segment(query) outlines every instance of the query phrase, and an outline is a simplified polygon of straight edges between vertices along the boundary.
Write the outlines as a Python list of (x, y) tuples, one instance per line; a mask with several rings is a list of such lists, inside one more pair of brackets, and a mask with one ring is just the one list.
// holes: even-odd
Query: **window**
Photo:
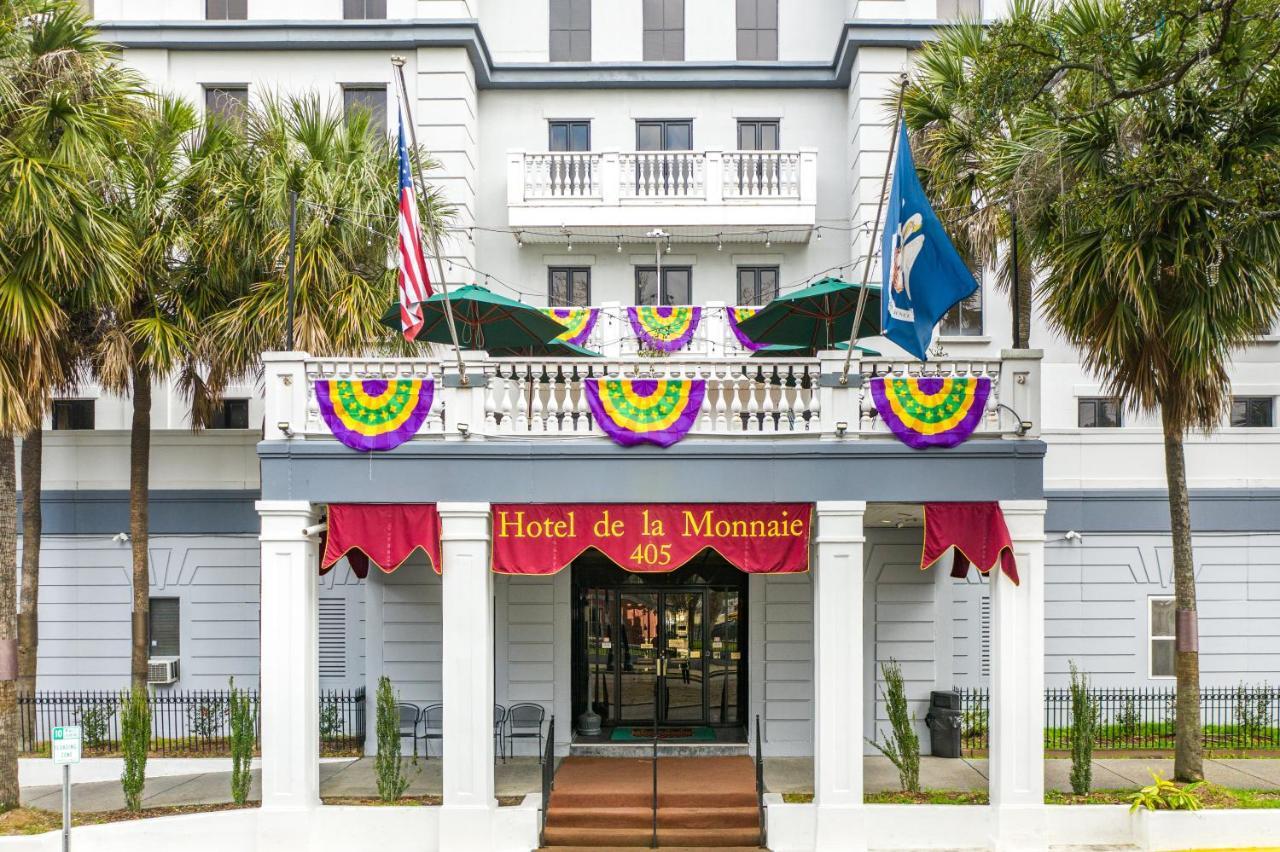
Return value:
[(319, 603), (319, 675), (323, 678), (340, 678), (346, 676), (346, 599), (339, 597), (320, 597)]
[(643, 0), (643, 60), (648, 61), (684, 61), (684, 0)]
[(180, 607), (178, 598), (151, 598), (149, 602), (148, 643), (150, 657), (176, 657), (180, 655)]
[(685, 305), (692, 304), (691, 287), (692, 267), (663, 267), (661, 271), (661, 292), (659, 292), (658, 273), (656, 267), (636, 267), (636, 305)]
[(778, 0), (737, 0), (736, 7), (737, 33), (737, 59), (742, 60), (776, 60), (778, 56)]
[(590, 121), (549, 121), (549, 150), (553, 152), (583, 152), (590, 151)]
[(952, 307), (943, 317), (940, 324), (940, 335), (945, 336), (980, 336), (983, 332), (983, 319), (982, 314), (983, 302), (981, 285), (970, 296), (962, 300)]
[(1230, 427), (1274, 427), (1274, 397), (1233, 397), (1231, 401), (1231, 408)]
[(365, 112), (369, 117), (369, 127), (377, 133), (385, 135), (387, 128), (387, 94), (385, 86), (343, 86), (344, 117), (349, 121), (355, 112)]
[(211, 420), (207, 426), (211, 429), (249, 429), (249, 401), (245, 399), (224, 399), (214, 412)]
[(739, 120), (738, 125), (738, 149), (746, 151), (774, 151), (779, 149), (780, 129), (779, 120)]
[(778, 296), (778, 286), (779, 268), (775, 266), (767, 267), (738, 267), (737, 305), (765, 305)]
[(55, 400), (52, 405), (52, 430), (91, 430), (95, 428), (95, 402), (91, 399), (74, 399), (72, 400)]
[(1097, 398), (1082, 398), (1078, 400), (1078, 427), (1083, 428), (1117, 428), (1122, 426), (1120, 401), (1116, 398), (1106, 397)]
[(343, 18), (349, 20), (365, 20), (386, 19), (387, 15), (386, 0), (343, 0)]
[(591, 61), (591, 0), (550, 0), (550, 61)]
[(556, 307), (585, 307), (590, 305), (590, 269), (586, 267), (550, 267), (548, 273), (548, 305)]
[(1149, 597), (1149, 677), (1154, 678), (1171, 678), (1175, 676), (1175, 602), (1173, 597)]
[(692, 122), (688, 120), (637, 120), (637, 149), (641, 151), (686, 151), (692, 149)]
[(248, 86), (205, 86), (205, 104), (207, 113), (218, 115), (225, 119), (237, 119), (242, 116), (247, 107), (248, 101)]
[(247, 10), (248, 0), (206, 0), (206, 20), (247, 20)]

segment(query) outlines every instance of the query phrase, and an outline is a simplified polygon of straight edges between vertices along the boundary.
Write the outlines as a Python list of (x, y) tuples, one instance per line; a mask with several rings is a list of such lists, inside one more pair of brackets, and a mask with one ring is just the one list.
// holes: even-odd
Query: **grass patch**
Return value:
[(387, 802), (376, 796), (342, 796), (322, 797), (321, 800), (324, 805), (373, 806), (382, 807), (425, 806), (441, 806), (443, 797), (436, 795), (406, 795), (393, 802)]
[(814, 800), (814, 793), (792, 792), (782, 792), (783, 802), (787, 804), (811, 804)]
[(870, 804), (925, 804), (948, 805), (985, 805), (989, 803), (989, 794), (985, 791), (930, 790), (926, 789), (916, 793), (897, 791), (871, 793), (864, 795), (864, 802)]
[[(88, 826), (166, 816), (234, 810), (243, 808), (232, 803), (198, 805), (181, 805), (146, 808), (137, 812), (122, 810), (98, 812), (77, 812), (72, 815), (73, 826)], [(0, 836), (31, 835), (62, 830), (61, 813), (40, 809), (19, 807), (0, 814)], [(259, 803), (253, 802), (243, 807), (257, 807)]]
[[(1280, 790), (1231, 789), (1205, 782), (1196, 791), (1205, 809), (1280, 809)], [(1045, 794), (1045, 803), (1053, 805), (1129, 804), (1129, 797), (1135, 790), (1095, 790), (1084, 796), (1077, 796), (1070, 793), (1050, 791)]]

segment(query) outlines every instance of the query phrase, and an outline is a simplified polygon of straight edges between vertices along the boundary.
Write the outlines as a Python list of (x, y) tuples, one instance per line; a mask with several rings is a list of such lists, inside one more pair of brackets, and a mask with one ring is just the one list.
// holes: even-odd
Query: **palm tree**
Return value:
[[(97, 42), (78, 3), (55, 0), (13, 0), (0, 6), (0, 650), (9, 666), (17, 669), (15, 436), (37, 429), (53, 388), (70, 380), (62, 344), (74, 322), (72, 312), (114, 298), (130, 265), (128, 245), (118, 227), (105, 215), (100, 180), (107, 170), (109, 142), (128, 126), (137, 87), (133, 77), (114, 63), (107, 47)], [(16, 681), (0, 680), (0, 810), (18, 804), (16, 749)], [(24, 483), (27, 507), (39, 502), (39, 495)], [(26, 542), (26, 559), (38, 559), (39, 544)], [(34, 634), (22, 638), (34, 645)]]
[(1030, 241), (1041, 266), (1040, 296), (1049, 326), (1079, 348), (1085, 368), (1102, 379), (1130, 410), (1159, 414), (1162, 425), (1174, 561), (1177, 682), (1175, 776), (1188, 782), (1202, 777), (1195, 578), (1184, 441), (1187, 430), (1212, 430), (1221, 424), (1230, 396), (1229, 362), (1280, 314), (1280, 68), (1280, 28), (1272, 0), (1225, 0), (1205, 5), (1157, 0), (1070, 0), (1058, 7), (1018, 2), (1007, 20), (990, 29), (972, 59), (974, 84), (965, 105), (979, 115), (995, 109), (1014, 116), (1012, 136), (995, 139), (983, 159), (993, 180), (1028, 213)]

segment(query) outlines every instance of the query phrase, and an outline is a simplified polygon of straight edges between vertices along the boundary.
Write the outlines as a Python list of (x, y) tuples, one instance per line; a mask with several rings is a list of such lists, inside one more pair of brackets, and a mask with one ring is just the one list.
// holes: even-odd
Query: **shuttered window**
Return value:
[(180, 655), (180, 607), (178, 598), (151, 598), (149, 602), (149, 657), (176, 657)]
[(339, 597), (322, 597), (319, 602), (319, 675), (323, 678), (339, 678), (346, 676), (346, 599)]
[(991, 644), (991, 601), (989, 595), (985, 594), (980, 598), (979, 613), (980, 622), (979, 629), (980, 653), (980, 676), (985, 678), (990, 676)]

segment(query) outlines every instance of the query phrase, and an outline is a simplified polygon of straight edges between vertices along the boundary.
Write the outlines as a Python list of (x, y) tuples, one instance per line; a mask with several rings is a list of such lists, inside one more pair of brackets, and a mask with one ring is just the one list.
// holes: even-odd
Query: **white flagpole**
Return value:
[[(418, 148), (415, 126), (409, 102), (403, 67), (406, 60), (401, 56), (392, 56), (391, 61), (395, 67), (398, 85), (397, 103), (400, 114), (399, 119), (403, 124), (407, 124), (410, 138), (412, 166), (420, 197), (426, 199), (426, 190), (424, 181), (416, 159)], [(447, 282), (445, 278), (438, 238), (434, 231), (429, 231), (423, 226), (423, 231), (431, 241), (440, 287), (444, 297), (446, 322), (455, 351), (461, 384), (466, 387), (469, 383), (458, 337)]]

